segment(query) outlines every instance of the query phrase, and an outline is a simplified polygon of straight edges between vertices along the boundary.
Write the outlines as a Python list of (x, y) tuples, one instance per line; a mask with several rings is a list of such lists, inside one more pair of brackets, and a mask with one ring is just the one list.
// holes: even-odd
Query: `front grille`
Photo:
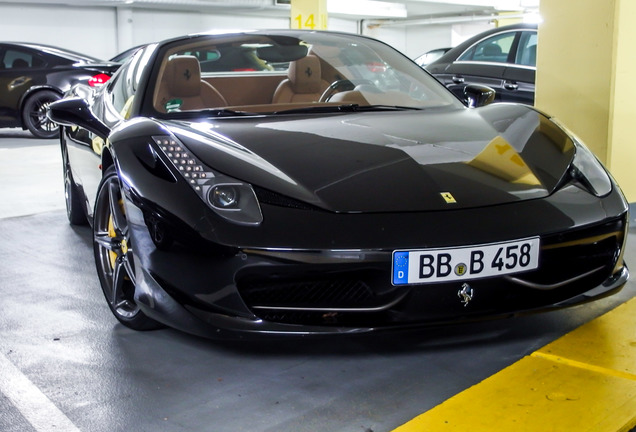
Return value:
[(376, 297), (367, 283), (358, 279), (336, 279), (310, 280), (263, 281), (254, 281), (249, 284), (249, 288), (245, 289), (246, 299), (250, 304), (259, 305), (266, 305), (278, 307), (313, 308), (354, 308), (377, 303)]
[(534, 283), (538, 286), (553, 286), (578, 277), (585, 271), (598, 269), (596, 278), (599, 285), (607, 276), (607, 271), (613, 267), (616, 251), (616, 240), (612, 238), (598, 243), (578, 246), (544, 250), (540, 260), (540, 270), (519, 275), (520, 279)]
[[(539, 270), (518, 275), (519, 279), (533, 283), (539, 286), (554, 286), (570, 280), (576, 280), (579, 276), (592, 270), (599, 269), (585, 278), (587, 285), (593, 286), (601, 284), (609, 275), (615, 264), (623, 242), (623, 221), (620, 220), (603, 225), (572, 232), (566, 235), (548, 236), (542, 239), (542, 247)], [(578, 279), (576, 283), (582, 283)]]
[(408, 293), (408, 289), (395, 287), (386, 283), (387, 273), (383, 271), (373, 270), (363, 271), (332, 272), (320, 275), (308, 275), (304, 277), (279, 275), (273, 278), (252, 275), (240, 278), (237, 286), (244, 301), (256, 315), (265, 320), (278, 322), (312, 324), (341, 324), (345, 316), (349, 322), (352, 317), (366, 316), (365, 321), (382, 314), (401, 300)]
[(390, 262), (367, 268), (355, 268), (345, 265), (306, 264), (257, 266), (246, 269), (236, 278), (237, 288), (245, 303), (256, 316), (266, 321), (290, 324), (334, 326), (360, 326), (375, 327), (401, 324), (451, 321), (485, 316), (508, 315), (518, 312), (545, 309), (575, 297), (600, 285), (611, 276), (623, 244), (625, 219), (618, 219), (611, 222), (566, 233), (541, 237), (542, 247), (539, 270), (497, 278), (489, 278), (467, 281), (475, 292), (474, 299), (465, 307), (457, 296), (462, 286), (462, 281), (396, 287), (390, 284)]

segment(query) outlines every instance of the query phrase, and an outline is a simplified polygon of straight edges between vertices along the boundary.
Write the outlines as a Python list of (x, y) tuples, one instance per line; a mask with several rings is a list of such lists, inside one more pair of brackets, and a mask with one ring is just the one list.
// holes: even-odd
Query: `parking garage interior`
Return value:
[[(636, 285), (631, 279), (618, 294), (590, 303), (557, 311), (499, 320), (362, 336), (224, 341), (209, 340), (171, 329), (137, 333), (117, 323), (106, 306), (95, 272), (91, 228), (69, 225), (66, 214), (60, 145), (57, 139), (38, 139), (19, 127), (0, 130), (0, 430), (10, 432), (77, 431), (350, 431), (355, 432), (465, 430), (631, 431), (636, 427), (636, 341), (634, 316)], [(594, 0), (585, 10), (574, 1), (417, 1), (389, 1), (377, 15), (359, 5), (354, 12), (329, 8), (326, 29), (367, 35), (382, 40), (412, 59), (431, 49), (455, 45), (469, 36), (527, 15), (541, 16), (535, 107), (552, 113), (584, 140), (615, 177), (630, 203), (636, 202), (636, 182), (631, 165), (635, 158), (628, 131), (633, 114), (631, 85), (630, 20), (636, 16), (636, 7), (626, 0), (609, 3)], [(79, 0), (51, 1), (0, 1), (0, 41), (41, 42), (107, 59), (128, 48), (183, 34), (244, 28), (290, 28), (294, 20), (289, 3), (270, 0), (101, 1)], [(633, 212), (624, 259), (629, 266), (636, 258)], [(316, 0), (309, 7), (327, 4)]]

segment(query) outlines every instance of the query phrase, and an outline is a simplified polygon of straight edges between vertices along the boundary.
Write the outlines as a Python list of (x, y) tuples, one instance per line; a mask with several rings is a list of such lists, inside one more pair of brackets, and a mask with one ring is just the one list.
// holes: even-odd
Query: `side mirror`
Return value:
[(470, 84), (465, 86), (464, 91), (464, 97), (467, 102), (468, 107), (472, 108), (484, 106), (489, 104), (493, 102), (495, 97), (495, 90), (490, 87)]
[(93, 115), (85, 99), (79, 98), (70, 98), (66, 99), (62, 99), (53, 103), (48, 106), (47, 115), (53, 122), (66, 126), (78, 126), (94, 133), (105, 139), (109, 135), (110, 130), (106, 125)]

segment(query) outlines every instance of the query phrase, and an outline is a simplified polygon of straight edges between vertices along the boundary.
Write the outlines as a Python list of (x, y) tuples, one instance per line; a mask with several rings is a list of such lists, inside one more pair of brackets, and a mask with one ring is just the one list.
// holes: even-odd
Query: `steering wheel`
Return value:
[(355, 86), (350, 80), (346, 79), (341, 79), (335, 81), (331, 83), (327, 89), (323, 92), (319, 99), (319, 102), (328, 102), (333, 95), (338, 92), (345, 91), (353, 90)]

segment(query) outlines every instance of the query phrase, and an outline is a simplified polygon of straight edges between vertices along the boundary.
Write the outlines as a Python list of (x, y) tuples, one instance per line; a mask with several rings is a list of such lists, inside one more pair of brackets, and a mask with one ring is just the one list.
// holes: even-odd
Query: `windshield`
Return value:
[(445, 88), (414, 63), (397, 51), (380, 42), (368, 38), (345, 34), (321, 32), (282, 31), (277, 33), (266, 32), (192, 37), (166, 45), (160, 50), (151, 78), (152, 109), (162, 117), (182, 117), (178, 113), (216, 110), (226, 115), (233, 112), (264, 113), (282, 113), (316, 109), (321, 112), (328, 111), (330, 106), (339, 111), (344, 106), (388, 108), (419, 109), (462, 105)]

